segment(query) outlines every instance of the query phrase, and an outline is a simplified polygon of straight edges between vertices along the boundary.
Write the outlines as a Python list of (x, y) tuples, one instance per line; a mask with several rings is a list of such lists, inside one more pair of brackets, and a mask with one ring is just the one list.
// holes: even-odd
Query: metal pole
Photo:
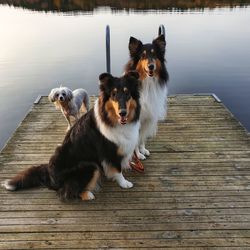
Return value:
[(158, 30), (158, 34), (159, 36), (163, 34), (165, 37), (165, 29), (164, 25), (160, 25)]
[(111, 68), (110, 53), (110, 28), (108, 24), (106, 27), (106, 64), (107, 72), (110, 73), (111, 73)]

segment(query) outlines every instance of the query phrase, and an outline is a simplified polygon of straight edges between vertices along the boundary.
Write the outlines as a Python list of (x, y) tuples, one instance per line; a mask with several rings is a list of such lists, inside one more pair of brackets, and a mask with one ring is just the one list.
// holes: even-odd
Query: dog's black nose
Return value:
[(127, 111), (125, 109), (121, 109), (119, 112), (119, 114), (121, 117), (125, 117), (127, 115)]
[(148, 67), (149, 70), (153, 71), (154, 69), (154, 64), (149, 64)]
[(60, 101), (63, 101), (63, 97), (61, 95), (60, 97)]

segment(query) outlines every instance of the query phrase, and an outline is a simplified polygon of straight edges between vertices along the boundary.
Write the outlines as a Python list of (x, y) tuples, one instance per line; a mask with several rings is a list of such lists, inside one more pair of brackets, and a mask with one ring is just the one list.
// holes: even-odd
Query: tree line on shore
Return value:
[(148, 0), (128, 0), (124, 1), (110, 0), (0, 0), (0, 4), (8, 5), (18, 7), (39, 11), (48, 11), (71, 12), (78, 11), (87, 12), (91, 12), (99, 7), (110, 7), (112, 11), (119, 11), (123, 10), (128, 11), (144, 11), (157, 10), (162, 11), (166, 10), (171, 11), (183, 11), (191, 9), (197, 9), (201, 10), (207, 8), (228, 7), (232, 8), (237, 7), (244, 7), (250, 5), (250, 0), (187, 0), (156, 0), (152, 1)]

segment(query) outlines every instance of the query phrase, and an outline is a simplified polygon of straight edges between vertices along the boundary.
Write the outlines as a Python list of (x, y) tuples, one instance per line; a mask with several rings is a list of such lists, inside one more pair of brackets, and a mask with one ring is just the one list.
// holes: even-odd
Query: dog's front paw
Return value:
[(145, 155), (147, 156), (151, 155), (150, 154), (149, 150), (148, 150), (144, 147), (140, 149), (140, 151), (145, 157)]
[(133, 187), (133, 183), (125, 179), (120, 183), (119, 182), (120, 187), (126, 189), (132, 188)]
[(94, 200), (95, 198), (94, 194), (92, 192), (88, 191), (85, 191), (80, 194), (81, 199), (86, 201), (89, 200)]
[(139, 160), (145, 160), (146, 159), (145, 155), (139, 152), (136, 153), (136, 154)]
[(141, 160), (145, 160), (146, 159), (145, 155), (140, 152), (139, 148), (138, 146), (135, 150), (135, 153), (138, 159)]
[(125, 179), (122, 173), (117, 173), (113, 176), (113, 180), (117, 181), (118, 185), (122, 188), (127, 188), (125, 189), (131, 188), (133, 187), (133, 183), (130, 182)]

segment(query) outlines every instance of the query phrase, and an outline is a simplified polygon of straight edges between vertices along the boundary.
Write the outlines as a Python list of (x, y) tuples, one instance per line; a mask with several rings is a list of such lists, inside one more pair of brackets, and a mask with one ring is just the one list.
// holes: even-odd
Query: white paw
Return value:
[(140, 151), (143, 155), (149, 156), (150, 154), (149, 150), (148, 150), (144, 147), (145, 148), (141, 148)]
[(95, 198), (94, 194), (92, 192), (88, 191), (88, 199), (90, 200), (94, 200)]
[(9, 180), (7, 180), (0, 185), (3, 187), (7, 190), (12, 191), (16, 190), (16, 187), (12, 185), (9, 184)]
[(133, 183), (125, 179), (123, 179), (125, 180), (120, 183), (119, 184), (121, 188), (126, 188), (124, 189), (132, 188), (133, 187)]
[(138, 159), (143, 160), (147, 159), (146, 158), (145, 155), (139, 152), (136, 153), (136, 154), (138, 158)]
[(81, 199), (86, 201), (89, 200), (94, 200), (95, 198), (94, 194), (92, 192), (88, 191), (85, 191), (80, 194)]

